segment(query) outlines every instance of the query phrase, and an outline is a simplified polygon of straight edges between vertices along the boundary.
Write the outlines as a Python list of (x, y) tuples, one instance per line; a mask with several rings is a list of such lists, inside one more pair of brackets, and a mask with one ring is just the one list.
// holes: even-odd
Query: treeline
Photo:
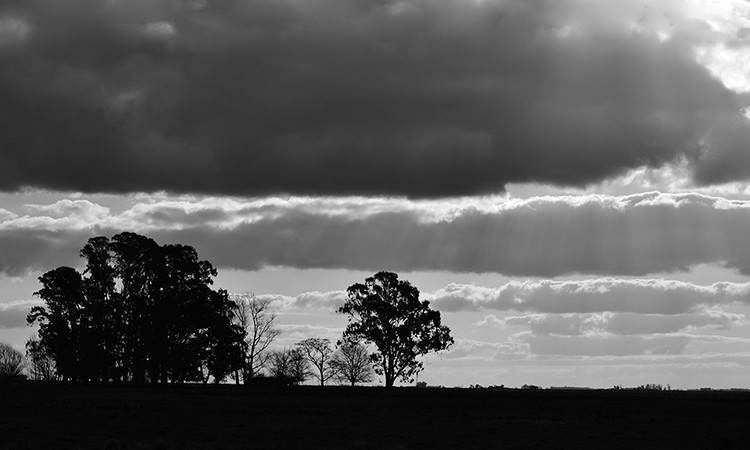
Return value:
[[(26, 322), (39, 325), (38, 337), (31, 338), (26, 345), (29, 373), (33, 378), (88, 382), (170, 383), (221, 381), (231, 377), (236, 383), (246, 383), (259, 376), (271, 376), (295, 385), (314, 377), (322, 386), (332, 380), (347, 384), (370, 382), (376, 373), (384, 377), (386, 386), (392, 386), (395, 380), (409, 381), (423, 368), (417, 357), (448, 348), (453, 341), (448, 328), (440, 323), (440, 313), (429, 308), (428, 302), (419, 300), (419, 291), (394, 273), (383, 272), (347, 288), (348, 299), (337, 312), (349, 315), (349, 323), (335, 349), (328, 339), (313, 338), (302, 341), (291, 348), (272, 351), (271, 345), (280, 332), (275, 326), (276, 316), (268, 301), (249, 295), (229, 295), (226, 290), (210, 288), (218, 271), (208, 262), (200, 260), (195, 249), (186, 245), (159, 245), (150, 238), (126, 231), (111, 237), (92, 237), (79, 253), (86, 263), (82, 272), (63, 265), (38, 277), (42, 287), (36, 294), (46, 304), (31, 309)], [(368, 354), (369, 343), (377, 348)]]

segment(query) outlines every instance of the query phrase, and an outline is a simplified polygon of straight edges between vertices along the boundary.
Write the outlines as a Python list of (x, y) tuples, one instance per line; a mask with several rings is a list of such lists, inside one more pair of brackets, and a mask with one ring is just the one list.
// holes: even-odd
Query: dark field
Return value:
[(44, 385), (30, 383), (0, 389), (0, 449), (71, 448), (186, 449), (285, 448), (348, 448), (405, 449), (428, 448), (727, 448), (750, 449), (750, 392), (612, 391), (555, 391), (452, 389), (307, 387), (267, 389), (232, 386), (118, 387)]

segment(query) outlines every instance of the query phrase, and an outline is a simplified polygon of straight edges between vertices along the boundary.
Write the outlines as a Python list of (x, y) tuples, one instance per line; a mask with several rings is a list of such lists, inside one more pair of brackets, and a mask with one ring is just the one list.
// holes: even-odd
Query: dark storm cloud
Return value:
[(748, 122), (738, 117), (743, 102), (694, 60), (694, 46), (715, 40), (707, 23), (680, 15), (680, 5), (670, 7), (669, 40), (659, 38), (661, 12), (622, 2), (534, 1), (485, 1), (481, 2), (360, 0), (153, 1), (32, 0), (0, 3), (0, 189), (13, 190), (26, 186), (83, 191), (170, 191), (261, 195), (276, 192), (311, 194), (390, 194), (433, 197), (499, 191), (508, 182), (536, 181), (581, 186), (645, 164), (657, 166), (680, 157), (697, 165), (700, 182), (746, 177), (750, 171), (745, 153)]
[(0, 274), (13, 277), (26, 275), (31, 271), (50, 270), (61, 265), (75, 266), (81, 263), (78, 257), (79, 251), (89, 238), (93, 236), (90, 231), (54, 231), (18, 229), (0, 230)]

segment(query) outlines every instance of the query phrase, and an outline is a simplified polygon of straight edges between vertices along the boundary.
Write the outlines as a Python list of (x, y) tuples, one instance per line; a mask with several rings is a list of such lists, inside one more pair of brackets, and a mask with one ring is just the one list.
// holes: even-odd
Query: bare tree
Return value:
[(330, 365), (331, 359), (333, 352), (331, 348), (329, 339), (315, 338), (310, 338), (298, 343), (297, 346), (306, 358), (314, 367), (318, 372), (313, 374), (319, 381), (321, 386), (324, 386), (326, 381), (330, 380), (336, 374)]
[(297, 348), (273, 351), (269, 354), (268, 367), (268, 372), (272, 377), (285, 380), (293, 384), (299, 384), (304, 382), (311, 374), (308, 364), (308, 361), (304, 354)]
[[(275, 328), (276, 314), (271, 308), (269, 300), (259, 299), (253, 294), (240, 294), (236, 300), (235, 321), (245, 332), (244, 348), (245, 354), (245, 361), (243, 367), (242, 378), (246, 384), (249, 379), (255, 377), (267, 363), (269, 358), (268, 348), (281, 331)], [(235, 374), (235, 379), (239, 380), (239, 374)]]
[(30, 364), (29, 371), (33, 380), (42, 380), (47, 381), (56, 379), (56, 370), (55, 361), (50, 352), (40, 341), (35, 333), (27, 341), (25, 345), (26, 351), (26, 357)]
[(24, 358), (22, 353), (16, 350), (7, 343), (0, 343), (0, 379), (5, 378), (11, 378), (19, 376), (22, 374), (24, 367)]
[(372, 381), (374, 376), (370, 357), (365, 346), (358, 342), (353, 340), (344, 340), (343, 342), (339, 342), (337, 350), (331, 357), (330, 366), (337, 380), (341, 383), (349, 383), (353, 386), (359, 383), (367, 383)]

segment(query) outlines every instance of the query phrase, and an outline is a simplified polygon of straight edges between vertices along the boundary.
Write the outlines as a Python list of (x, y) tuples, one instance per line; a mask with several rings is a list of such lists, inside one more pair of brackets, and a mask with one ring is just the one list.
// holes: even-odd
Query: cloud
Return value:
[(728, 329), (733, 326), (747, 323), (743, 314), (729, 313), (719, 310), (703, 310), (687, 314), (645, 314), (605, 312), (601, 313), (573, 314), (533, 314), (518, 316), (511, 316), (500, 319), (494, 315), (489, 315), (474, 324), (476, 326), (488, 326), (503, 327), (518, 326), (527, 327), (534, 335), (545, 336), (555, 335), (560, 336), (593, 336), (605, 334), (620, 335), (642, 335), (676, 333), (676, 332), (703, 328)]
[[(555, 314), (616, 312), (626, 314), (611, 316), (588, 316), (591, 326), (599, 326), (596, 321), (625, 321), (633, 317), (626, 313), (639, 314), (673, 315), (695, 312), (699, 307), (735, 303), (750, 303), (750, 283), (719, 282), (709, 285), (699, 285), (682, 281), (659, 279), (625, 279), (604, 278), (566, 281), (544, 280), (512, 281), (496, 288), (471, 285), (449, 284), (444, 288), (426, 295), (433, 305), (443, 311), (475, 311), (488, 310), (534, 312), (543, 314), (526, 316), (513, 320), (525, 320), (528, 324), (547, 317), (545, 313)], [(556, 323), (559, 328), (585, 326), (572, 317), (568, 317), (570, 324)], [(488, 324), (494, 320), (485, 318)], [(506, 320), (505, 324), (515, 324)]]
[(36, 300), (24, 300), (22, 301), (16, 301), (0, 303), (0, 329), (21, 328), (26, 328), (27, 326), (26, 317), (33, 306), (38, 306), (44, 304), (40, 301)]
[(79, 265), (78, 251), (89, 237), (127, 231), (141, 232), (163, 243), (181, 243), (195, 246), (201, 257), (221, 268), (255, 270), (269, 266), (336, 269), (500, 273), (520, 277), (551, 277), (574, 274), (597, 274), (635, 276), (687, 270), (697, 264), (716, 264), (750, 274), (750, 242), (746, 238), (750, 212), (750, 202), (694, 193), (667, 194), (650, 192), (620, 196), (594, 195), (533, 197), (525, 200), (496, 196), (475, 198), (416, 201), (401, 198), (391, 199), (304, 197), (254, 199), (184, 198), (132, 198), (120, 211), (83, 200), (56, 202), (50, 205), (28, 205), (24, 210), (0, 212), (0, 272), (13, 275), (62, 264)]
[(13, 277), (25, 276), (31, 271), (49, 270), (62, 265), (76, 266), (82, 262), (77, 255), (89, 237), (93, 237), (90, 231), (56, 231), (17, 229), (0, 230), (0, 247), (2, 251), (0, 255), (0, 274)]
[(603, 335), (599, 336), (547, 336), (528, 333), (518, 336), (522, 341), (528, 344), (531, 353), (539, 355), (566, 355), (599, 356), (609, 355), (615, 356), (663, 354), (668, 355), (674, 355), (683, 353), (691, 340), (691, 336), (683, 335), (631, 336)]
[(658, 167), (682, 158), (689, 162), (701, 184), (748, 178), (750, 163), (745, 151), (750, 125), (740, 113), (747, 101), (723, 81), (730, 69), (717, 69), (722, 44), (736, 49), (747, 44), (737, 37), (742, 15), (698, 2), (664, 1), (647, 8), (637, 2), (561, 0), (456, 2), (451, 0), (423, 1), (316, 0), (202, 1), (41, 1), (33, 0), (0, 5), (0, 113), (4, 126), (0, 141), (0, 189), (12, 191), (28, 186), (88, 192), (166, 191), (245, 195), (267, 194), (453, 196), (502, 191), (506, 183), (534, 181), (581, 187), (643, 166)]
[(494, 360), (517, 359), (523, 358), (529, 356), (529, 346), (523, 342), (516, 340), (511, 340), (499, 343), (493, 342), (486, 342), (463, 338), (455, 338), (455, 342), (448, 350), (439, 353), (441, 358), (452, 359), (458, 359), (465, 358)]
[(750, 274), (750, 250), (746, 235), (746, 225), (750, 219), (750, 203), (696, 194), (662, 194), (653, 192), (619, 197), (612, 196), (540, 197), (523, 201), (497, 198), (474, 204), (460, 201), (415, 203), (396, 200), (390, 203), (352, 207), (357, 199), (335, 205), (320, 201), (251, 207), (234, 216), (234, 226), (221, 227), (206, 223), (192, 226), (173, 221), (171, 229), (154, 229), (149, 233), (159, 240), (191, 243), (207, 258), (222, 267), (254, 270), (268, 265), (307, 268), (344, 268), (366, 270), (388, 269), (397, 271), (436, 270), (463, 272), (496, 272), (514, 276), (555, 276), (578, 273), (640, 276), (654, 273), (686, 270), (697, 264), (721, 264)]
[(294, 296), (289, 296), (277, 294), (260, 294), (256, 296), (258, 299), (270, 301), (274, 307), (284, 310), (297, 309), (314, 309), (332, 311), (343, 305), (346, 299), (346, 293), (342, 291), (321, 292), (315, 291), (310, 291)]
[(330, 340), (333, 347), (343, 332), (343, 328), (327, 327), (322, 326), (306, 325), (278, 324), (277, 328), (283, 332), (278, 339), (278, 343), (284, 345), (293, 345), (302, 340), (309, 338), (326, 338)]

